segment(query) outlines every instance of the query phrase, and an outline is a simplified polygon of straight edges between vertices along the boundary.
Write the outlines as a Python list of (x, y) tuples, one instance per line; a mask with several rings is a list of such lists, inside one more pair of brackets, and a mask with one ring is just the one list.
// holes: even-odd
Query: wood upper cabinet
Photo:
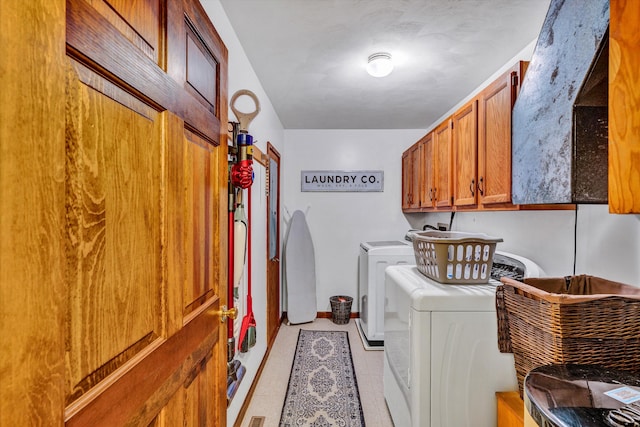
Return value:
[(433, 196), (436, 208), (450, 208), (453, 204), (453, 197), (452, 192), (453, 188), (452, 171), (452, 119), (448, 119), (434, 129), (433, 138), (434, 178), (434, 189)]
[[(447, 210), (456, 209), (519, 209), (511, 203), (511, 114), (528, 62), (520, 61), (485, 88), (475, 97), (403, 154), (403, 169), (412, 170), (404, 163), (410, 161), (411, 151), (421, 149), (420, 169), (422, 174), (419, 192), (415, 188), (415, 183), (409, 184), (410, 176), (403, 177), (403, 208), (423, 211), (433, 209)], [(411, 195), (420, 194), (420, 205), (409, 204), (405, 188), (411, 188)], [(415, 169), (415, 161), (411, 159), (411, 167)]]
[(477, 100), (474, 99), (458, 110), (452, 117), (453, 159), (453, 166), (454, 186), (453, 193), (455, 206), (472, 206), (476, 204), (477, 172), (477, 154), (478, 150), (477, 137)]
[(614, 213), (640, 213), (640, 82), (637, 77), (640, 66), (640, 40), (637, 29), (640, 24), (640, 2), (625, 0), (610, 0), (609, 89), (608, 113), (609, 121), (608, 182), (609, 212)]
[(404, 210), (419, 208), (420, 206), (420, 198), (421, 180), (422, 174), (420, 165), (421, 153), (421, 145), (417, 142), (403, 154), (402, 161), (402, 206)]
[(433, 141), (432, 132), (422, 138), (403, 153), (402, 160), (402, 207), (404, 211), (413, 211), (429, 209), (435, 206), (434, 170)]
[(479, 204), (484, 206), (498, 204), (511, 203), (511, 112), (516, 99), (522, 78), (526, 70), (527, 62), (520, 61), (511, 69), (506, 72), (478, 94), (478, 167), (477, 190)]

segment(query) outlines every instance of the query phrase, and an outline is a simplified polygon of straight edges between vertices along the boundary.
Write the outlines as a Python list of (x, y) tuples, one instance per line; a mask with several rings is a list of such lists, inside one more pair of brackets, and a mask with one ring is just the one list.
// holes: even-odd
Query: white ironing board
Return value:
[(315, 256), (311, 235), (303, 212), (297, 209), (292, 216), (287, 234), (284, 255), (284, 265), (286, 284), (287, 306), (287, 316), (289, 323), (294, 324), (312, 322), (317, 316), (316, 289)]

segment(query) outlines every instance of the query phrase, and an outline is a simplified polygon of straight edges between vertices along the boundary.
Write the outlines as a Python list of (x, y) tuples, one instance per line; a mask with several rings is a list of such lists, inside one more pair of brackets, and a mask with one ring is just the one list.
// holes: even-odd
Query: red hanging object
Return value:
[(245, 189), (249, 188), (253, 182), (253, 162), (252, 158), (253, 146), (253, 137), (247, 133), (240, 132), (237, 136), (236, 139), (239, 155), (238, 162), (232, 165), (231, 178), (233, 185)]

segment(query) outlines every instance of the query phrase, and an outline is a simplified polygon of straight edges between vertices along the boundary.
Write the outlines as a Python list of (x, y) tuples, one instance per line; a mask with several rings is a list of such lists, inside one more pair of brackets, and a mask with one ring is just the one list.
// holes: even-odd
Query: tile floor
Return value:
[(241, 427), (249, 427), (252, 416), (260, 416), (265, 417), (264, 427), (277, 427), (279, 422), (298, 337), (299, 329), (320, 330), (346, 330), (349, 334), (349, 338), (366, 426), (371, 427), (394, 427), (383, 396), (383, 351), (368, 351), (364, 349), (353, 318), (347, 325), (336, 325), (329, 319), (317, 319), (313, 322), (301, 325), (281, 326), (246, 413), (241, 423)]

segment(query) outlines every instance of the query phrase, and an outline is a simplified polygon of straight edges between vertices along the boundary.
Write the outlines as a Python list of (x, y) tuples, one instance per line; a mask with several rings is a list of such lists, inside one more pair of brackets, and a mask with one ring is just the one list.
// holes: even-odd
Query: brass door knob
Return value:
[(216, 312), (220, 317), (221, 324), (222, 323), (226, 322), (227, 318), (232, 318), (230, 319), (235, 320), (237, 317), (238, 311), (236, 307), (234, 307), (230, 309), (228, 309), (226, 305), (223, 305), (220, 310)]

